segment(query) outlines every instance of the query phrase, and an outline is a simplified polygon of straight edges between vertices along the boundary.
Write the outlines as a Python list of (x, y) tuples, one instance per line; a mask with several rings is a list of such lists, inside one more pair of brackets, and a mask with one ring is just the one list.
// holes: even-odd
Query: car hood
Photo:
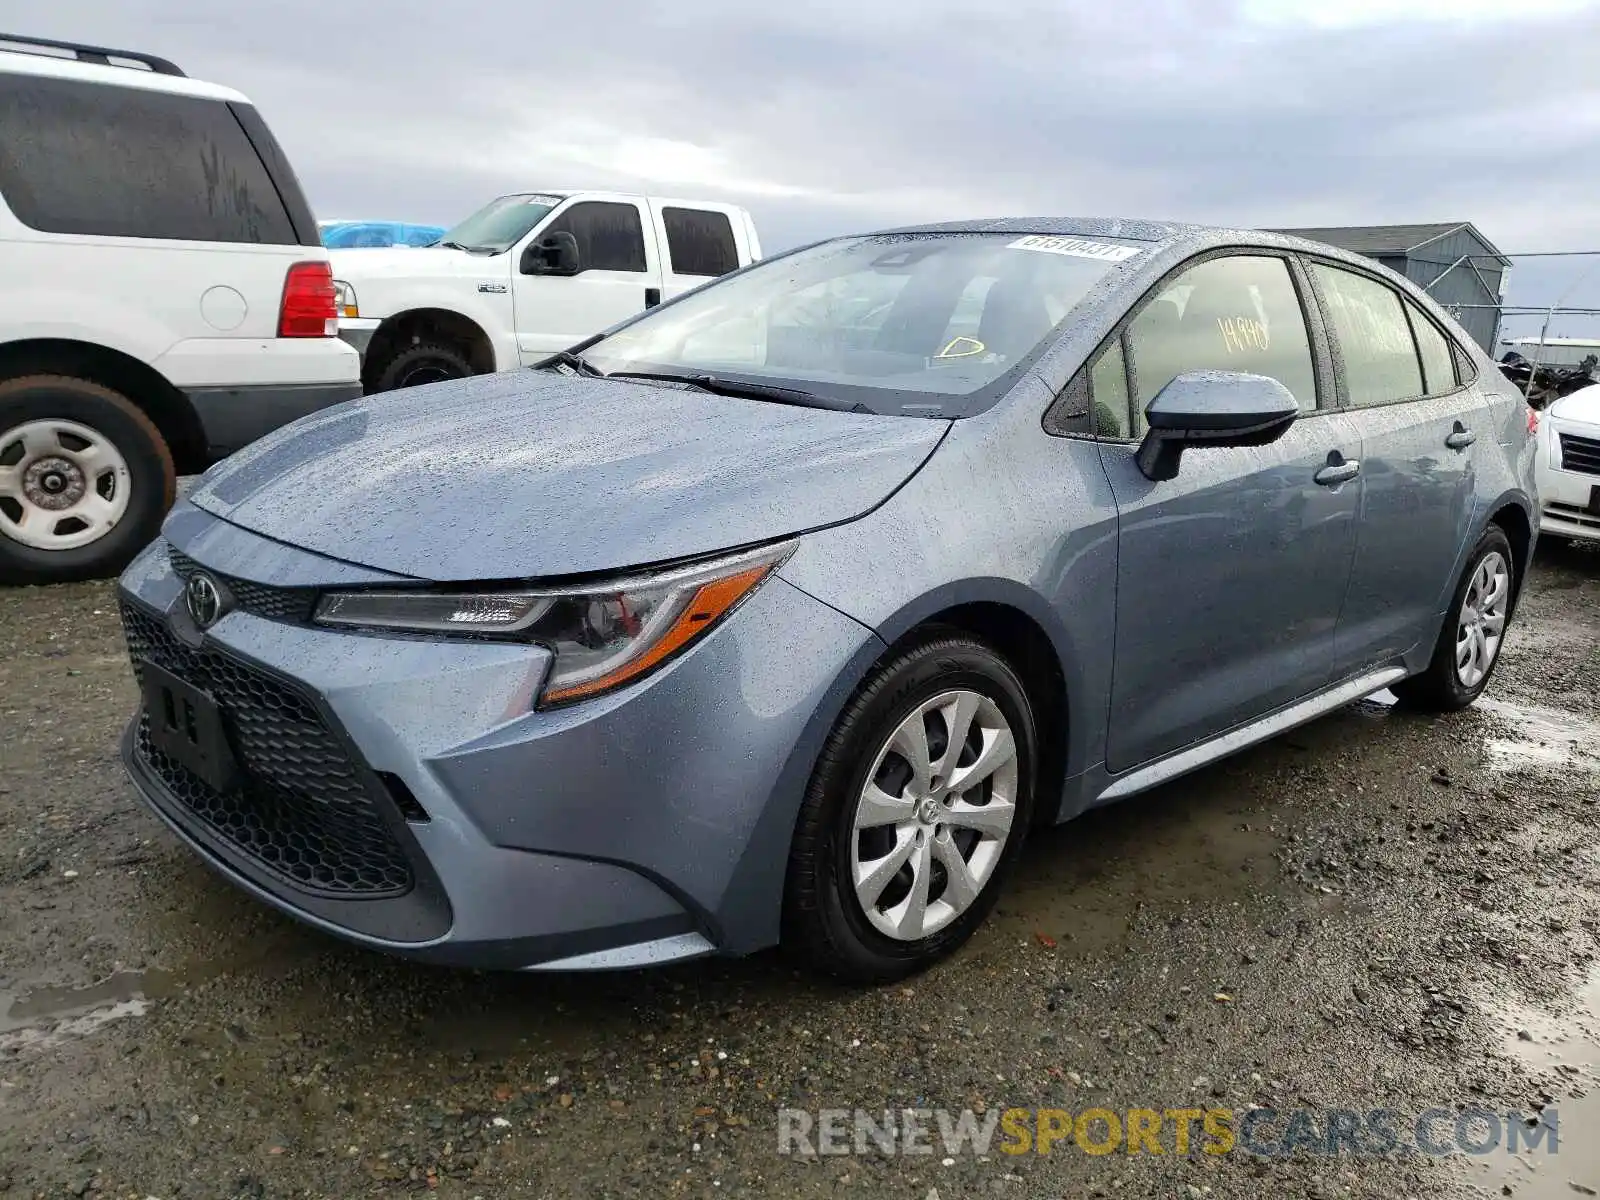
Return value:
[(825, 411), (715, 395), (674, 385), (652, 386), (523, 370), (367, 397), (303, 419), (253, 444), (208, 472), (190, 498), (197, 507), (268, 538), (366, 567), (431, 581), (487, 581), (578, 575), (668, 561), (766, 541), (855, 518), (877, 506), (921, 466), (949, 428), (949, 421)]
[(442, 247), (377, 247), (336, 249), (328, 251), (334, 278), (356, 285), (359, 299), (359, 284), (362, 280), (383, 279), (455, 277), (501, 277), (507, 273), (506, 259), (502, 256), (474, 254)]
[(1549, 407), (1549, 415), (1563, 420), (1600, 426), (1600, 385), (1583, 388), (1556, 400)]

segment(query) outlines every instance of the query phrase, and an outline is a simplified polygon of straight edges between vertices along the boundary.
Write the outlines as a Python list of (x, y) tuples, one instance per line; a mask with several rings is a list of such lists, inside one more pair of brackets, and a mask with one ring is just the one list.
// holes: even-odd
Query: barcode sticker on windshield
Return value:
[(1139, 254), (1138, 248), (1096, 242), (1070, 237), (1042, 235), (1028, 235), (1008, 244), (1008, 248), (1028, 250), (1101, 260), (1107, 262), (1120, 262)]

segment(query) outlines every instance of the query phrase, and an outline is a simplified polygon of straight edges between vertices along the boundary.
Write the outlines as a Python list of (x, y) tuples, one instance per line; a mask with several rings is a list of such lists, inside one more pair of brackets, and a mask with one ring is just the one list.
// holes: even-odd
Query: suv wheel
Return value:
[(438, 343), (420, 343), (401, 349), (378, 374), (376, 390), (384, 391), (436, 383), (468, 377), (474, 373), (467, 357), (454, 347)]
[(1010, 665), (989, 646), (964, 636), (944, 636), (912, 647), (879, 666), (852, 699), (824, 746), (799, 816), (788, 872), (784, 940), (823, 971), (859, 982), (887, 982), (918, 971), (962, 945), (987, 915), (1021, 849), (1031, 819), (1036, 737), (1033, 715), (1024, 687)]
[(1436, 712), (1454, 711), (1472, 704), (1485, 689), (1497, 663), (1508, 624), (1511, 601), (1515, 591), (1515, 559), (1507, 536), (1493, 525), (1484, 534), (1469, 557), (1427, 669), (1391, 688), (1398, 699), (1413, 708)]
[(116, 573), (156, 536), (175, 495), (176, 475), (169, 449), (148, 417), (123, 396), (94, 382), (62, 376), (36, 375), (0, 382), (0, 582), (47, 583), (101, 577)]

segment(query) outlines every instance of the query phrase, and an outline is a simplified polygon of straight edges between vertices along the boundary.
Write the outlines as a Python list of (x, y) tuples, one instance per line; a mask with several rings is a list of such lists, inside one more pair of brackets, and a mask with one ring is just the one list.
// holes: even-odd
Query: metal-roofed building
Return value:
[(1375, 259), (1415, 283), (1449, 311), (1485, 350), (1495, 353), (1505, 271), (1512, 263), (1468, 221), (1431, 224), (1280, 229), (1276, 231), (1323, 242)]

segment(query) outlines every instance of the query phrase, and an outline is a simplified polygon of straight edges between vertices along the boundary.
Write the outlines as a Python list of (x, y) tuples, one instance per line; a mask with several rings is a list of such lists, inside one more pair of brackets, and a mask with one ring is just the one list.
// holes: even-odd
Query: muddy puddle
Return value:
[(1516, 1003), (1503, 1003), (1492, 1007), (1501, 1036), (1500, 1053), (1518, 1062), (1535, 1080), (1524, 1111), (1531, 1117), (1536, 1101), (1555, 1113), (1544, 1122), (1555, 1125), (1559, 1136), (1552, 1154), (1544, 1146), (1513, 1155), (1501, 1152), (1479, 1159), (1467, 1174), (1473, 1184), (1489, 1195), (1515, 1196), (1521, 1200), (1564, 1200), (1600, 1194), (1600, 966), (1596, 966), (1573, 998), (1550, 1009)]
[(1569, 712), (1485, 697), (1477, 702), (1475, 708), (1490, 717), (1501, 732), (1485, 740), (1484, 749), (1490, 768), (1502, 771), (1529, 770), (1542, 773), (1574, 773), (1592, 777), (1600, 774), (1600, 723), (1583, 720)]
[(111, 1022), (144, 1015), (156, 1001), (172, 992), (177, 982), (166, 972), (154, 970), (118, 972), (94, 984), (81, 987), (38, 987), (30, 989), (0, 990), (0, 1050), (56, 1044), (71, 1038), (89, 1035)]

